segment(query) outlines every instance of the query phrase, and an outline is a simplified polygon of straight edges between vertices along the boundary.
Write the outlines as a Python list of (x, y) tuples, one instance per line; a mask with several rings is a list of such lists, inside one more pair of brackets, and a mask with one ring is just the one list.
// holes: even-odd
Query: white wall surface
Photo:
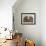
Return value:
[(42, 46), (46, 46), (46, 0), (42, 0), (41, 3), (41, 37), (42, 39), (41, 38), (42, 42)]
[(17, 0), (0, 0), (0, 27), (8, 27), (6, 28), (12, 29), (12, 7), (16, 1)]
[[(14, 21), (15, 26), (15, 30), (19, 30), (18, 31), (23, 33), (24, 37), (24, 38), (28, 37), (26, 38), (31, 39), (35, 41), (36, 46), (42, 46), (40, 45), (41, 43), (41, 36), (40, 23), (40, 7), (41, 3), (40, 5), (40, 0), (23, 0), (23, 2), (22, 2), (18, 5), (16, 6), (17, 3), (15, 4), (13, 9), (15, 22)], [(21, 22), (21, 13), (36, 13), (36, 25), (22, 25)], [(20, 2), (19, 0), (17, 1)]]

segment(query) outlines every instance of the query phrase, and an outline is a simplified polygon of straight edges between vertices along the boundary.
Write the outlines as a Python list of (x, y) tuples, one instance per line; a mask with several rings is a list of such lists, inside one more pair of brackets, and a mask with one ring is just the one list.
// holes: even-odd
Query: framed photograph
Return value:
[(36, 13), (21, 13), (21, 24), (26, 25), (32, 25), (36, 24)]

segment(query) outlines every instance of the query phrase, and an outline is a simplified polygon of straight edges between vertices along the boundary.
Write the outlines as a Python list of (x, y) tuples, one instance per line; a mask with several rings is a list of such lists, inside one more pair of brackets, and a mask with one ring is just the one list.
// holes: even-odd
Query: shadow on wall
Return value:
[(21, 4), (21, 2), (22, 4), (24, 0), (17, 0), (13, 6), (12, 7), (13, 9), (18, 8)]

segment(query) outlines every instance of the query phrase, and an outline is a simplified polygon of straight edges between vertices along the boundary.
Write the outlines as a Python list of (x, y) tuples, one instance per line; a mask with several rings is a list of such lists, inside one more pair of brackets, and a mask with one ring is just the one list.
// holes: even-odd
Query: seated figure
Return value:
[(31, 40), (26, 40), (25, 42), (25, 46), (35, 46), (34, 42)]

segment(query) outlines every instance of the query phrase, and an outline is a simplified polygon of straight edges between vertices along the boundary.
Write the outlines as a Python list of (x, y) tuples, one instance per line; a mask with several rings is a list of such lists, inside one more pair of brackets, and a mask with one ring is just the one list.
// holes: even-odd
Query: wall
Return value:
[[(16, 3), (13, 7), (13, 10), (15, 22), (14, 21), (15, 26), (15, 30), (18, 30), (18, 32), (22, 32), (23, 33), (23, 37), (26, 38), (31, 39), (35, 41), (36, 46), (41, 46), (41, 36), (40, 23), (40, 7), (41, 3), (40, 5), (40, 0), (22, 0), (24, 1), (18, 4)], [(36, 13), (36, 25), (22, 25), (21, 22), (21, 13)], [(20, 2), (19, 0), (17, 1)], [(17, 7), (16, 5), (17, 4)]]
[(17, 1), (15, 0), (0, 0), (0, 27), (6, 27), (10, 29), (12, 29), (12, 8), (13, 4)]
[(41, 3), (41, 36), (42, 46), (46, 46), (46, 0), (42, 0)]

